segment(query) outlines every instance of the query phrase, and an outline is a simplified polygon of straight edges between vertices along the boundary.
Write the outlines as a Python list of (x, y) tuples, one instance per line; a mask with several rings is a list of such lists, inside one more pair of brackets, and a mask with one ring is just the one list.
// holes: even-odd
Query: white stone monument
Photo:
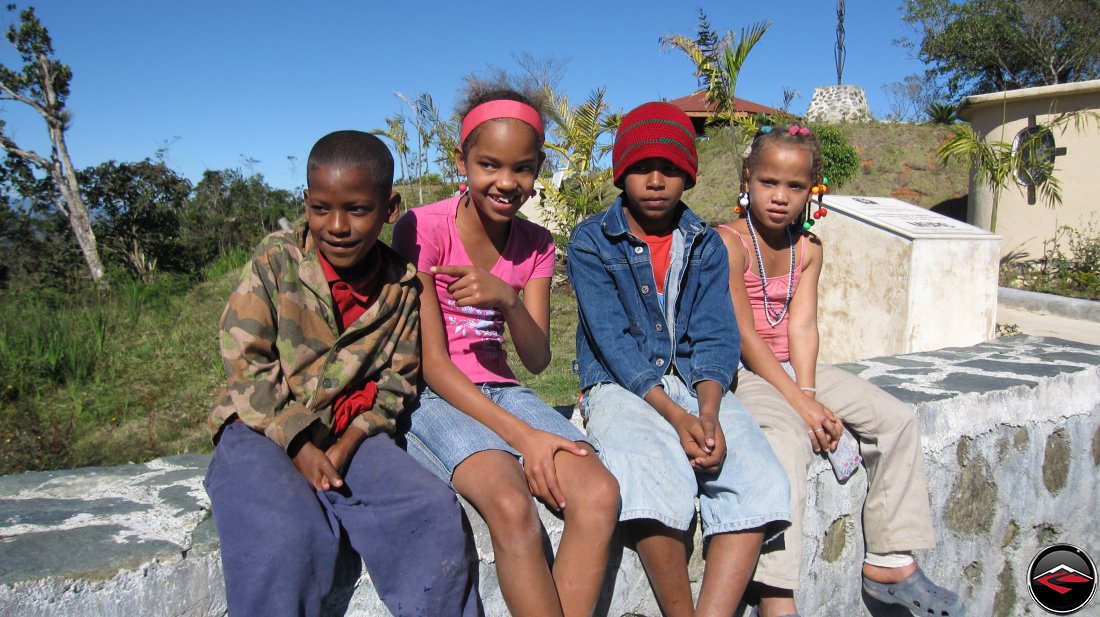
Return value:
[(806, 113), (807, 120), (832, 124), (850, 122), (869, 122), (873, 119), (865, 92), (862, 88), (852, 85), (835, 85), (815, 88), (812, 98)]
[(891, 197), (826, 196), (823, 202), (829, 213), (811, 229), (823, 241), (825, 258), (819, 288), (820, 361), (828, 364), (865, 358), (933, 350), (951, 346), (969, 346), (992, 339), (995, 334), (1000, 246), (1000, 236)]

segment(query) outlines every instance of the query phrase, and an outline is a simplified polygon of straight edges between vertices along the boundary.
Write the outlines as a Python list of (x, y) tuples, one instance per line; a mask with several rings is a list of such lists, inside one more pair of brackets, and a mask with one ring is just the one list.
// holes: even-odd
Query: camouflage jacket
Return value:
[(213, 435), (233, 414), (286, 449), (301, 431), (312, 427), (311, 439), (320, 446), (329, 438), (335, 398), (347, 389), (359, 387), (366, 381), (377, 381), (378, 392), (374, 408), (356, 417), (351, 424), (367, 433), (394, 432), (397, 418), (415, 396), (420, 363), (418, 298), (419, 290), (415, 268), (380, 241), (372, 254), (383, 258), (386, 280), (374, 305), (340, 334), (331, 296), (312, 238), (303, 224), (294, 230), (272, 233), (259, 245), (230, 298), (221, 318), (220, 347), (228, 382), (211, 411), (208, 424)]

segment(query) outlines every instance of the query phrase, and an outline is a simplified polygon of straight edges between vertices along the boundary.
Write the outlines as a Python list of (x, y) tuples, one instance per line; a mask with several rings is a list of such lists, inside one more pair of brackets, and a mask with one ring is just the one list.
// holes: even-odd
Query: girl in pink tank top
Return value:
[[(882, 521), (864, 528), (863, 590), (880, 601), (943, 617), (963, 616), (965, 609), (958, 595), (933, 583), (916, 565), (910, 551), (933, 547), (934, 539), (919, 437), (912, 409), (872, 384), (834, 367), (817, 364), (819, 341), (816, 315), (818, 283), (823, 257), (822, 244), (809, 230), (825, 213), (820, 197), (825, 192), (820, 145), (808, 127), (792, 126), (763, 127), (754, 137), (742, 165), (741, 217), (718, 228), (729, 255), (731, 295), (741, 337), (743, 370), (739, 371), (735, 393), (761, 427), (788, 474), (792, 490), (791, 521), (783, 546), (762, 553), (753, 577), (759, 599), (758, 617), (797, 616), (796, 594), (802, 558), (801, 520), (807, 502), (806, 477), (813, 455), (836, 451), (843, 435), (848, 446), (858, 439), (858, 452), (866, 461), (868, 492), (864, 505), (864, 520)], [(846, 479), (860, 459), (854, 448), (847, 457), (837, 456), (838, 479)], [(818, 194), (816, 207), (810, 199)]]

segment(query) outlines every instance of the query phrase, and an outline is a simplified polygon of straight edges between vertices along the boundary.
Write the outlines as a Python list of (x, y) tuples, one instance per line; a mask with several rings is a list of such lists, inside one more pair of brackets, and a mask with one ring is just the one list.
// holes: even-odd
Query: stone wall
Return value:
[[(1093, 522), (1100, 505), (1097, 471), (1100, 466), (1100, 347), (1033, 337), (1013, 337), (969, 347), (867, 360), (844, 367), (865, 377), (918, 408), (939, 547), (917, 556), (930, 575), (953, 586), (968, 600), (970, 616), (1041, 614), (1027, 593), (1027, 568), (1037, 550), (1056, 541), (1069, 542), (1100, 558), (1100, 535)], [(0, 616), (107, 615), (222, 616), (226, 611), (217, 544), (201, 479), (209, 456), (185, 454), (138, 465), (21, 474), (0, 478)], [(803, 586), (798, 595), (803, 617), (904, 614), (861, 597), (858, 574), (862, 551), (859, 511), (866, 480), (862, 471), (841, 487), (822, 460), (811, 469)], [(634, 551), (616, 543), (598, 615), (660, 615)], [(386, 615), (353, 554), (349, 556), (346, 580), (332, 598), (329, 614)], [(468, 509), (480, 557), (480, 584), (488, 615), (507, 615), (496, 584), (493, 555), (484, 524)], [(561, 533), (561, 521), (545, 510), (542, 519), (555, 546)], [(697, 542), (691, 563), (691, 578), (697, 587), (703, 564)]]
[(830, 123), (853, 122), (867, 122), (873, 119), (867, 100), (865, 91), (861, 87), (850, 85), (838, 85), (815, 88), (812, 98), (806, 113), (806, 118), (811, 121)]

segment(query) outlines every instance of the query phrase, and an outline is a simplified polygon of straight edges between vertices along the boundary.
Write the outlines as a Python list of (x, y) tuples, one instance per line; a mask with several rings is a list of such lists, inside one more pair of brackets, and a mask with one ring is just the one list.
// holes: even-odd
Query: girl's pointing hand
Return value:
[(471, 306), (494, 307), (506, 312), (519, 302), (519, 296), (512, 287), (499, 278), (482, 269), (472, 265), (446, 265), (430, 267), (430, 272), (434, 275), (446, 275), (457, 279), (448, 285), (449, 292), (460, 307)]

